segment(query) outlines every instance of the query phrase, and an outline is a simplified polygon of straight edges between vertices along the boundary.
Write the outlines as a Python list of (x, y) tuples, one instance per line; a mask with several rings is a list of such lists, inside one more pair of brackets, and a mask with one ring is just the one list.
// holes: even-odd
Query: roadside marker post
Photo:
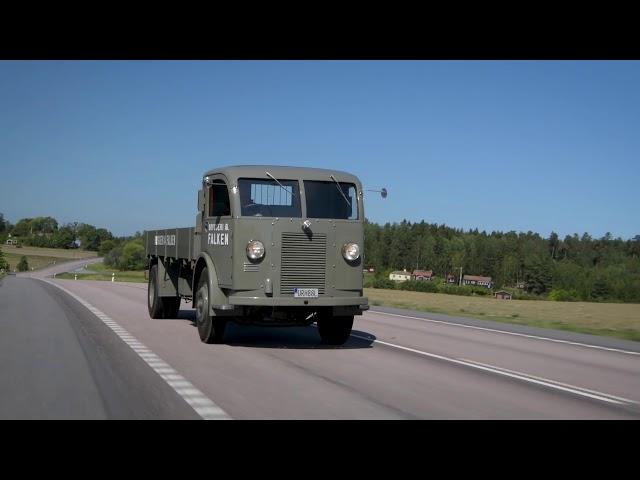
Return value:
[(114, 282), (115, 278), (115, 274), (116, 273), (112, 272), (112, 277), (111, 282)]

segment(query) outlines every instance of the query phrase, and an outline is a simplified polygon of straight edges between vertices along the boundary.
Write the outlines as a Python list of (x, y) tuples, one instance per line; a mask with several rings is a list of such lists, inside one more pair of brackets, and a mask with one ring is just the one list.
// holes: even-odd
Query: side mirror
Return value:
[(365, 190), (367, 191), (380, 193), (382, 198), (385, 199), (387, 198), (388, 193), (386, 188), (382, 188), (381, 190)]

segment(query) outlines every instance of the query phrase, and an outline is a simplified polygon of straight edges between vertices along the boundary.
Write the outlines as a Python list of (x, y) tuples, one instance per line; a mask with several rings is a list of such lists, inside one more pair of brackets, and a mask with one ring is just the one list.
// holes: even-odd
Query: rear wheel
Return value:
[(208, 283), (208, 271), (205, 267), (201, 273), (198, 283), (196, 294), (196, 323), (201, 340), (205, 343), (222, 343), (226, 326), (226, 319), (219, 317), (209, 315), (210, 297)]
[(347, 341), (351, 333), (354, 317), (350, 316), (335, 317), (331, 316), (325, 316), (317, 319), (318, 330), (323, 343), (331, 345), (342, 345)]
[(150, 318), (157, 319), (163, 318), (164, 313), (162, 301), (158, 294), (158, 285), (157, 274), (158, 268), (157, 263), (151, 266), (149, 273), (148, 290), (148, 307)]

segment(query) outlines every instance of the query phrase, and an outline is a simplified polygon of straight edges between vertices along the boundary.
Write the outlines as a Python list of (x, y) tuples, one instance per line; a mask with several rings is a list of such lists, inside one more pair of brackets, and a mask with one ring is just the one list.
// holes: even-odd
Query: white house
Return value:
[(463, 275), (463, 285), (481, 286), (490, 289), (492, 285), (492, 278), (490, 277), (479, 276), (469, 275)]
[(7, 244), (5, 245), (18, 245), (19, 243), (18, 238), (14, 237), (12, 239), (12, 235), (10, 234), (9, 233), (8, 238), (5, 243)]
[(402, 271), (394, 271), (389, 274), (389, 278), (390, 280), (399, 281), (407, 281), (411, 279), (411, 273), (405, 269)]

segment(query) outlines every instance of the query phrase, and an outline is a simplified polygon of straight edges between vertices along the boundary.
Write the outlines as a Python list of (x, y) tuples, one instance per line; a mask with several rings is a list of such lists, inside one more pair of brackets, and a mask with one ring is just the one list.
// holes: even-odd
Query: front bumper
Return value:
[(216, 315), (231, 316), (241, 315), (242, 307), (266, 307), (282, 309), (293, 308), (308, 308), (319, 307), (332, 308), (332, 316), (341, 316), (360, 315), (369, 308), (367, 297), (330, 297), (308, 298), (280, 297), (259, 297), (237, 296), (230, 296), (228, 299), (228, 304), (218, 305), (211, 305), (210, 310), (210, 314)]
[(283, 297), (279, 296), (269, 297), (257, 297), (231, 296), (227, 298), (230, 306), (257, 306), (280, 307), (311, 307), (315, 306), (322, 307), (357, 307), (361, 310), (369, 310), (368, 297), (329, 297), (307, 298)]

